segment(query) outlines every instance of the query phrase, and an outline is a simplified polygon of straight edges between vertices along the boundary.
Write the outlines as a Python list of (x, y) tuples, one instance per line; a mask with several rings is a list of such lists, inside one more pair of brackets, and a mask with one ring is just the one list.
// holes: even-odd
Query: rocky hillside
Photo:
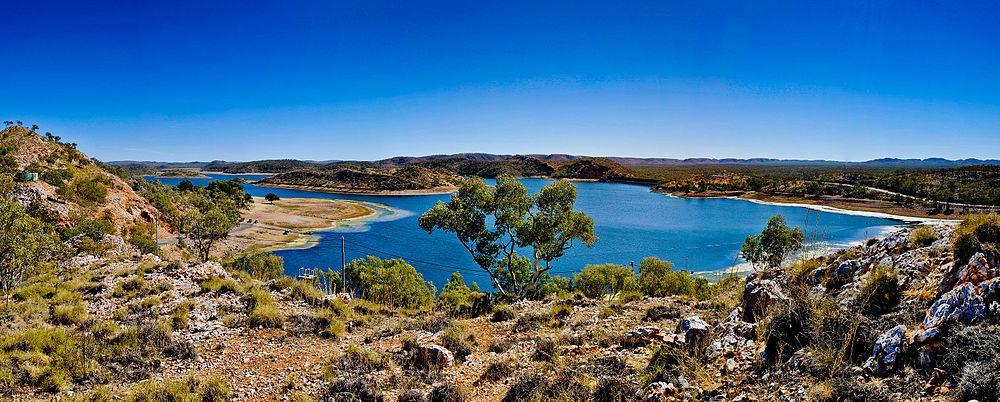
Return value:
[(257, 184), (269, 186), (310, 189), (318, 191), (353, 193), (372, 193), (438, 191), (453, 189), (460, 181), (459, 177), (446, 171), (410, 165), (398, 168), (377, 168), (346, 165), (329, 170), (301, 170), (284, 173), (263, 179)]
[[(15, 178), (13, 194), (19, 204), (58, 225), (69, 225), (79, 216), (109, 220), (115, 228), (123, 229), (138, 224), (148, 224), (152, 222), (155, 209), (146, 199), (137, 194), (130, 183), (101, 164), (75, 149), (74, 145), (58, 142), (55, 137), (45, 137), (25, 127), (12, 125), (0, 131), (0, 169)], [(23, 172), (37, 173), (40, 180), (24, 180), (21, 176)]]
[(414, 165), (435, 168), (446, 169), (459, 175), (468, 177), (475, 176), (486, 178), (493, 178), (503, 175), (515, 177), (536, 177), (551, 176), (555, 170), (550, 164), (538, 159), (526, 156), (514, 155), (503, 159), (493, 160), (476, 159), (464, 157), (458, 158), (437, 159), (426, 161), (410, 162)]
[[(851, 249), (729, 282), (704, 299), (682, 296), (653, 297), (624, 293), (591, 299), (577, 293), (505, 304), (482, 298), (452, 300), (439, 297), (434, 308), (406, 309), (324, 292), (291, 278), (261, 279), (211, 263), (167, 262), (118, 246), (107, 256), (78, 256), (58, 266), (58, 275), (39, 276), (16, 292), (4, 313), (13, 328), (42, 328), (67, 343), (60, 357), (39, 349), (50, 366), (26, 366), (21, 345), (10, 330), (0, 344), (0, 369), (11, 370), (19, 385), (7, 390), (22, 399), (48, 399), (55, 395), (165, 393), (159, 386), (180, 388), (204, 400), (312, 400), (411, 401), (419, 400), (528, 401), (546, 400), (653, 401), (694, 400), (997, 400), (1000, 358), (1000, 284), (995, 233), (982, 225), (957, 229), (974, 237), (953, 235), (953, 226), (906, 229)], [(59, 362), (76, 353), (91, 359), (84, 371)], [(33, 378), (25, 366), (53, 372), (63, 377), (38, 377), (38, 386), (22, 385)]]

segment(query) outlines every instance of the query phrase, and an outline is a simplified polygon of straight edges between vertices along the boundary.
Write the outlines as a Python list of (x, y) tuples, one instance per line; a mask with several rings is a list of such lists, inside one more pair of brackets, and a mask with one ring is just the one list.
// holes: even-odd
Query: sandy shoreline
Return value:
[(306, 186), (260, 183), (253, 184), (262, 187), (287, 189), (335, 194), (358, 195), (387, 196), (405, 196), (450, 194), (457, 191), (459, 187), (440, 187), (431, 189), (413, 190), (385, 191), (344, 190)]
[(667, 192), (660, 192), (666, 196), (676, 198), (709, 199), (713, 198), (718, 199), (729, 199), (746, 201), (764, 205), (798, 207), (806, 208), (818, 211), (858, 216), (874, 217), (895, 220), (907, 223), (934, 224), (956, 224), (960, 222), (960, 219), (950, 219), (919, 217), (895, 214), (885, 212), (849, 209), (814, 203), (774, 201), (734, 195), (707, 195), (681, 196)]
[(908, 223), (933, 224), (957, 224), (961, 220), (953, 219), (947, 219), (916, 217), (886, 213), (882, 212), (855, 210), (841, 208), (818, 204), (800, 203), (791, 203), (761, 200), (752, 198), (735, 197), (732, 199), (737, 199), (765, 205), (781, 206), (802, 207), (819, 211), (849, 215), (881, 218), (901, 221)]
[(319, 237), (315, 232), (327, 231), (378, 217), (383, 208), (373, 203), (351, 200), (338, 200), (319, 198), (288, 198), (279, 200), (272, 204), (259, 197), (254, 197), (255, 202), (251, 210), (244, 214), (240, 226), (231, 232), (228, 247), (237, 254), (250, 250), (269, 251), (310, 248), (318, 242)]

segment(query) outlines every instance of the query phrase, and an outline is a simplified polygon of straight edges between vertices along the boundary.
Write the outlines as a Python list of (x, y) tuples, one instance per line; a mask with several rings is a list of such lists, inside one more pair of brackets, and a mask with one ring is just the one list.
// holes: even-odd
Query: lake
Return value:
[[(652, 192), (645, 186), (613, 183), (573, 182), (578, 191), (577, 207), (592, 217), (599, 240), (591, 249), (578, 243), (553, 264), (553, 271), (568, 277), (588, 264), (604, 263), (637, 264), (643, 257), (654, 256), (674, 262), (675, 268), (698, 272), (719, 272), (740, 263), (738, 253), (745, 237), (760, 232), (772, 215), (783, 215), (788, 223), (804, 229), (815, 250), (843, 248), (883, 233), (903, 223), (897, 220), (817, 211), (801, 207), (768, 205), (733, 199), (709, 198), (677, 198)], [(448, 195), (384, 196), (334, 194), (262, 187), (248, 184), (244, 187), (249, 194), (260, 196), (272, 192), (284, 198), (301, 197), (347, 199), (377, 203), (387, 206), (387, 213), (377, 220), (318, 234), (319, 242), (311, 248), (274, 252), (284, 259), (286, 274), (297, 275), (299, 267), (339, 269), (341, 258), (341, 237), (345, 240), (347, 261), (369, 255), (385, 258), (404, 258), (440, 289), (454, 271), (462, 272), (467, 281), (475, 281), (485, 288), (490, 287), (488, 277), (479, 271), (469, 255), (452, 234), (437, 231), (433, 234), (426, 233), (417, 224), (418, 217), (437, 202), (449, 199)], [(195, 185), (203, 186), (212, 180), (227, 180), (239, 177), (257, 181), (266, 175), (209, 175), (209, 178), (191, 178)], [(519, 179), (532, 194), (551, 181), (546, 179)], [(155, 178), (165, 184), (177, 185), (183, 178)]]

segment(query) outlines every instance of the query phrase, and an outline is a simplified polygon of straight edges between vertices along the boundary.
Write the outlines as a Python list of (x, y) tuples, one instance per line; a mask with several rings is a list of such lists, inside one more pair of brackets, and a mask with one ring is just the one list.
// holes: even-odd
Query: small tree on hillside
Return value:
[(218, 241), (227, 238), (230, 230), (238, 223), (238, 219), (233, 219), (232, 215), (225, 213), (221, 208), (215, 207), (204, 212), (193, 210), (186, 212), (183, 217), (184, 232), (190, 240), (202, 261), (208, 261), (212, 247)]
[(765, 229), (758, 235), (752, 235), (747, 237), (741, 249), (741, 256), (753, 265), (755, 269), (765, 268), (772, 269), (780, 266), (790, 253), (801, 249), (805, 236), (801, 229), (787, 226), (783, 217), (779, 215), (771, 217)]
[(42, 222), (30, 216), (15, 202), (0, 197), (0, 293), (5, 293), (9, 290), (20, 285), (28, 269), (42, 261), (46, 258), (47, 251), (51, 250), (51, 246), (54, 242), (51, 235), (45, 231)]
[(194, 186), (192, 181), (188, 179), (183, 179), (178, 183), (177, 188), (178, 190), (183, 191), (191, 191), (193, 190), (195, 186)]
[(281, 200), (279, 196), (273, 193), (269, 193), (265, 195), (264, 199), (273, 205), (274, 201)]
[[(585, 214), (573, 209), (576, 198), (575, 186), (567, 182), (560, 182), (544, 187), (536, 197), (530, 196), (524, 186), (511, 177), (499, 176), (495, 187), (490, 187), (480, 178), (467, 179), (448, 203), (440, 202), (420, 217), (419, 225), (431, 234), (436, 228), (454, 233), (473, 259), (489, 276), (495, 288), (502, 294), (523, 297), (548, 276), (552, 261), (560, 257), (577, 239), (589, 247), (596, 241), (592, 219)], [(531, 248), (530, 265), (526, 266), (517, 253), (518, 248)]]

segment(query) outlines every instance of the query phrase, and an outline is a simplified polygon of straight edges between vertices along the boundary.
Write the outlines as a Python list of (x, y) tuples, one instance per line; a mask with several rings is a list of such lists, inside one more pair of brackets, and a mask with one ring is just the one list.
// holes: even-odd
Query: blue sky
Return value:
[(5, 57), (0, 70), (5, 96), (0, 97), (0, 117), (33, 122), (80, 145), (85, 152), (104, 160), (246, 160), (267, 158), (362, 159), (455, 152), (546, 153), (658, 157), (761, 157), (854, 160), (890, 157), (1000, 158), (1000, 7), (989, 2), (918, 1), (656, 2), (393, 2), (365, 1), (228, 2), (224, 1), (124, 2), (5, 2), (0, 47)]

